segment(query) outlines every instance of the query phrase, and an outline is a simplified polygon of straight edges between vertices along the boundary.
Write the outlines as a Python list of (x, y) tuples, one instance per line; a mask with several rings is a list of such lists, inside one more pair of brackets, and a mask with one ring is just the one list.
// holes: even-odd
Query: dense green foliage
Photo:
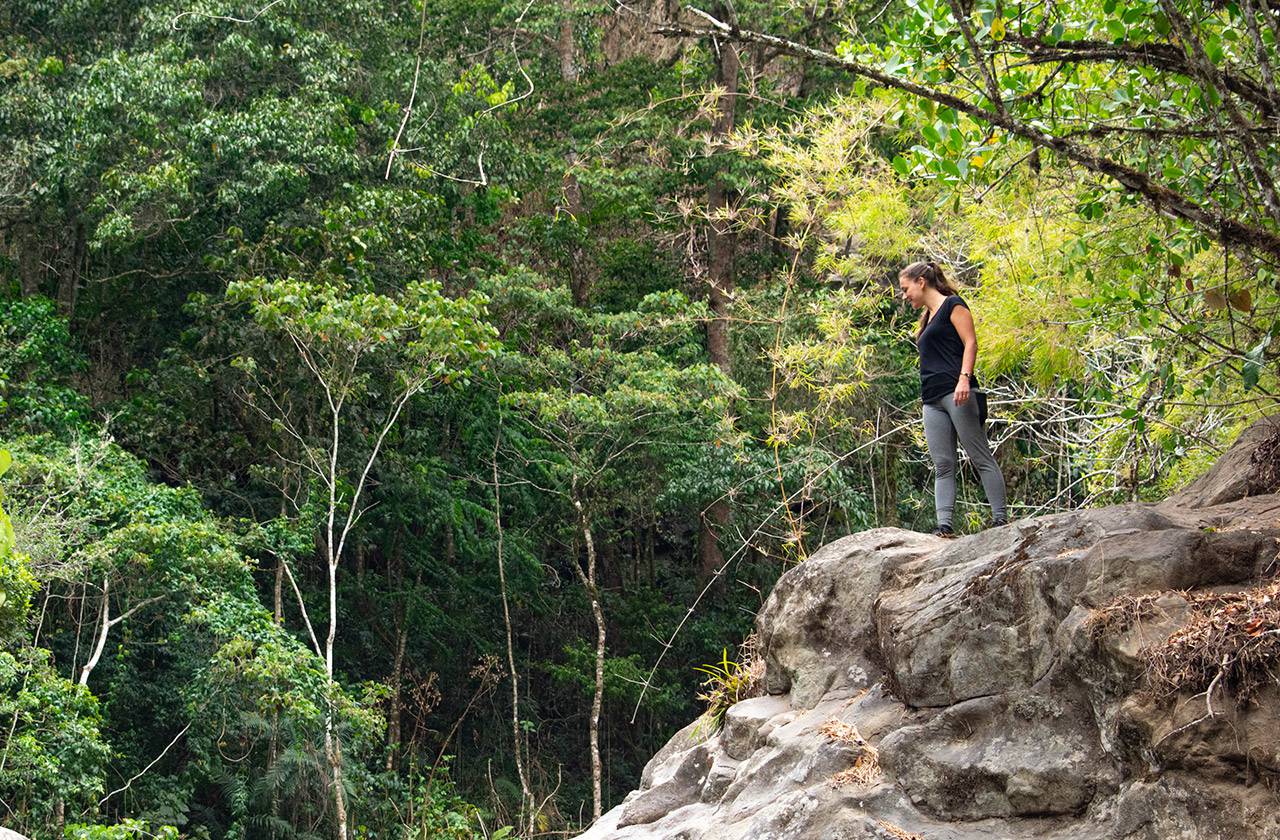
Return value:
[[(0, 7), (0, 332), (0, 487), (0, 800), (5, 825), (43, 838), (511, 837), (570, 830), (623, 798), (663, 740), (701, 713), (700, 691), (719, 709), (747, 677), (731, 658), (777, 575), (832, 538), (875, 525), (932, 526), (931, 477), (919, 423), (913, 313), (894, 295), (898, 267), (924, 255), (946, 264), (972, 304), (1013, 515), (1164, 494), (1202, 468), (1234, 430), (1274, 402), (1280, 316), (1280, 200), (1274, 203), (1277, 21), (1243, 0), (1206, 9), (1172, 0), (1077, 0), (1049, 5), (896, 0), (884, 9), (842, 4), (707, 6), (742, 29), (721, 33), (691, 12), (654, 34), (663, 5), (313, 2), (13, 2)], [(962, 530), (987, 524), (978, 482), (961, 480)], [(761, 46), (753, 30), (790, 39)]]

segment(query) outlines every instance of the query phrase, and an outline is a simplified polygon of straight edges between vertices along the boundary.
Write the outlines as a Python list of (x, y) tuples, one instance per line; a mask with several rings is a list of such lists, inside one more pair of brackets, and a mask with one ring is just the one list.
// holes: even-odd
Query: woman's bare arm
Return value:
[[(950, 320), (964, 345), (961, 373), (972, 373), (975, 367), (978, 348), (974, 323), (970, 312), (966, 306), (953, 306), (950, 313)], [(961, 375), (959, 379), (955, 390), (955, 401), (956, 405), (962, 405), (968, 400), (970, 387), (969, 377)]]

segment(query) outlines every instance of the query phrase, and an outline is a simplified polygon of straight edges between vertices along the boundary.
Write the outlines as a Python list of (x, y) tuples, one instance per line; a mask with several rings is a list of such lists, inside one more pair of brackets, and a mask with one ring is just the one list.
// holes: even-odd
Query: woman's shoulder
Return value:
[(947, 308), (948, 312), (958, 306), (967, 309), (969, 308), (967, 302), (958, 294), (954, 294), (947, 297), (944, 302), (944, 306)]

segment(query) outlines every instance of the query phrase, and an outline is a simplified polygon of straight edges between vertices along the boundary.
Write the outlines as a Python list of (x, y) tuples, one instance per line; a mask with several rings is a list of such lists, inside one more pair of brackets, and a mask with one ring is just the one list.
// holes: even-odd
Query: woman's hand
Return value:
[(965, 404), (969, 398), (970, 392), (969, 377), (961, 375), (957, 383), (954, 394), (954, 399), (955, 405), (960, 406)]

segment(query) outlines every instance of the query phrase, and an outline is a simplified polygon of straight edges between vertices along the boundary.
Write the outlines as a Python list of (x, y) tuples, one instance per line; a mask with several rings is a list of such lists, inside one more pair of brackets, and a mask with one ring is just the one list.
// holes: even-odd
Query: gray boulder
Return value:
[(699, 801), (702, 789), (712, 765), (711, 753), (706, 744), (700, 744), (675, 756), (669, 773), (660, 781), (623, 805), (618, 823), (619, 827), (653, 822), (686, 805)]
[(789, 693), (796, 708), (812, 708), (829, 689), (866, 688), (874, 671), (875, 634), (870, 608), (886, 577), (891, 577), (900, 566), (924, 557), (945, 543), (942, 539), (889, 527), (855, 534), (826, 545), (780, 579), (756, 619), (757, 632), (765, 657), (769, 693)]
[(1280, 414), (1258, 419), (1244, 430), (1230, 449), (1220, 457), (1210, 469), (1167, 500), (1166, 504), (1179, 507), (1206, 508), (1241, 499), (1253, 495), (1273, 493), (1278, 489), (1273, 469), (1269, 469), (1268, 461), (1272, 460), (1271, 439), (1280, 434)]
[(1263, 689), (1247, 704), (1228, 702), (1227, 694), (1156, 693), (1147, 686), (1147, 651), (1188, 624), (1197, 595), (1237, 592), (1276, 572), (1280, 535), (1280, 497), (1261, 483), (1280, 448), (1268, 420), (1251, 428), (1208, 475), (1161, 504), (1131, 504), (1038, 517), (951, 542), (895, 529), (877, 529), (837, 540), (782, 576), (756, 619), (768, 694), (729, 707), (718, 734), (689, 725), (646, 765), (639, 788), (580, 837), (584, 840), (1022, 840), (1280, 840), (1280, 815), (1272, 792), (1280, 782), (1280, 685)]
[(726, 754), (733, 759), (747, 759), (761, 746), (773, 727), (773, 721), (791, 711), (790, 703), (781, 697), (767, 695), (737, 703), (727, 710), (724, 717), (722, 737)]
[(895, 587), (881, 593), (873, 608), (882, 656), (897, 694), (913, 706), (943, 706), (1012, 689), (1029, 688), (1044, 676), (1059, 657), (1055, 638), (1059, 625), (1075, 607), (1099, 608), (1121, 596), (1242, 583), (1256, 578), (1276, 554), (1275, 530), (1207, 532), (1185, 527), (1144, 506), (1130, 505), (1055, 515), (990, 531), (951, 545), (916, 565), (900, 569)]
[(950, 707), (923, 725), (900, 728), (882, 740), (879, 757), (884, 771), (904, 787), (915, 804), (932, 815), (949, 820), (968, 820), (988, 817), (1035, 816), (1082, 813), (1100, 791), (1112, 791), (1119, 779), (1102, 749), (1088, 705), (1062, 693), (1014, 692), (964, 701)]

